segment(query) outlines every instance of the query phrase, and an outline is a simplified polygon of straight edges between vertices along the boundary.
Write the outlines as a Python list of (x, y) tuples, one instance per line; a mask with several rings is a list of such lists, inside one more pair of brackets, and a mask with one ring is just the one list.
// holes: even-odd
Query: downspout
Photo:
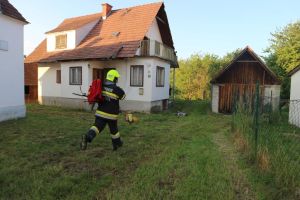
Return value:
[(174, 66), (173, 71), (173, 102), (175, 102), (175, 75), (176, 69)]

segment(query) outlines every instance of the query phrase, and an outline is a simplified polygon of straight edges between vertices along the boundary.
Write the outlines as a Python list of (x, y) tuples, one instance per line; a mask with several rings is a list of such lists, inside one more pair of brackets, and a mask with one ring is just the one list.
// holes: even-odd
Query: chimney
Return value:
[(112, 6), (110, 4), (106, 3), (102, 4), (102, 19), (105, 20), (108, 16), (110, 13), (112, 9)]

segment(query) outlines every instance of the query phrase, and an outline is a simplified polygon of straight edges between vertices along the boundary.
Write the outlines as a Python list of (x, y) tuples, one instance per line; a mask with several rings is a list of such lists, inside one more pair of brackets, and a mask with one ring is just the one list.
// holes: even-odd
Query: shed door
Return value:
[(232, 93), (232, 89), (231, 84), (226, 84), (219, 87), (219, 113), (231, 113), (232, 111), (233, 97)]
[[(253, 108), (256, 86), (255, 84), (224, 84), (219, 87), (219, 112), (222, 113), (228, 113), (228, 114), (233, 112), (233, 107), (234, 103), (239, 104), (245, 106), (251, 110)], [(264, 97), (264, 87), (260, 85), (260, 97)]]

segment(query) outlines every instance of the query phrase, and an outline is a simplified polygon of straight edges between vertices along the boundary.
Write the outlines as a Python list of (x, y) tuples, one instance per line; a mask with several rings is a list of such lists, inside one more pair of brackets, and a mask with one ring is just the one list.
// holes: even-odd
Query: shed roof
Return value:
[(216, 83), (219, 78), (223, 76), (225, 72), (229, 70), (229, 69), (235, 65), (233, 64), (240, 60), (244, 60), (247, 53), (251, 55), (253, 60), (253, 61), (257, 61), (263, 69), (265, 69), (268, 74), (274, 79), (276, 83), (281, 83), (280, 79), (277, 76), (264, 62), (249, 46), (246, 46), (231, 62), (231, 63), (221, 70), (211, 81), (211, 83)]
[(29, 23), (15, 7), (7, 0), (0, 0), (0, 13), (2, 13), (2, 14), (7, 16), (18, 20), (23, 22), (27, 24), (28, 23)]

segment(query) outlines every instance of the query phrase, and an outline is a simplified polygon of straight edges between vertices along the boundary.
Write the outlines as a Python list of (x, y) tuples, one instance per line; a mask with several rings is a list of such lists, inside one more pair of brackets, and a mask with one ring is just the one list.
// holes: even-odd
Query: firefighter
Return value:
[(84, 150), (87, 148), (87, 143), (91, 143), (94, 138), (99, 134), (100, 134), (107, 124), (108, 124), (110, 131), (112, 142), (113, 149), (114, 151), (123, 145), (118, 128), (117, 123), (118, 115), (120, 111), (119, 106), (119, 100), (123, 100), (125, 97), (125, 92), (121, 88), (116, 85), (120, 76), (117, 70), (112, 69), (108, 72), (105, 80), (103, 84), (102, 95), (104, 98), (103, 102), (99, 103), (96, 111), (95, 118), (95, 122), (94, 124), (85, 135), (82, 136), (81, 149)]

